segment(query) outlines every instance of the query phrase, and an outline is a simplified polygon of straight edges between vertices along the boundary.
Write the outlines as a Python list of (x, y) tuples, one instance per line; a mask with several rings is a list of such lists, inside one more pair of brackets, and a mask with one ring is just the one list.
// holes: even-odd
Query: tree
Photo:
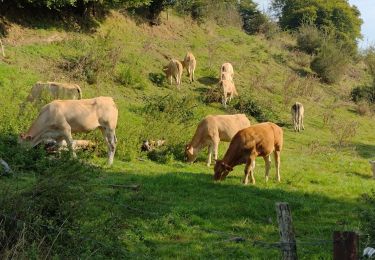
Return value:
[(349, 4), (347, 0), (332, 0), (328, 1), (322, 0), (272, 0), (272, 8), (279, 19), (280, 26), (284, 29), (290, 29), (294, 30), (300, 27), (304, 21), (308, 21), (317, 26), (317, 29), (333, 31), (338, 39), (345, 44), (350, 45), (352, 49), (356, 47), (357, 40), (361, 38), (360, 28), (363, 21), (360, 17), (360, 13), (357, 7)]

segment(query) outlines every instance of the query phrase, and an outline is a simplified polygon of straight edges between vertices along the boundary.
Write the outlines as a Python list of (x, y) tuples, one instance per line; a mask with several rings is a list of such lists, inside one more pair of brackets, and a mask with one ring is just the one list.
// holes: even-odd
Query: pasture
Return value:
[[(0, 231), (0, 241), (9, 243), (10, 249), (3, 255), (30, 258), (50, 257), (113, 258), (226, 258), (276, 259), (280, 256), (278, 249), (270, 248), (255, 241), (270, 243), (279, 241), (278, 226), (276, 221), (275, 202), (284, 201), (290, 203), (296, 232), (299, 259), (331, 259), (331, 243), (311, 244), (302, 242), (330, 240), (333, 230), (364, 230), (360, 215), (368, 206), (361, 197), (375, 188), (368, 161), (375, 156), (374, 119), (369, 116), (357, 116), (354, 104), (347, 99), (351, 88), (369, 79), (363, 70), (353, 65), (353, 75), (347, 75), (340, 84), (331, 86), (320, 83), (303, 61), (312, 58), (295, 50), (293, 38), (281, 32), (270, 41), (261, 36), (250, 36), (233, 27), (220, 27), (208, 22), (198, 26), (189, 19), (171, 15), (161, 26), (153, 27), (141, 23), (137, 24), (132, 18), (114, 11), (93, 34), (64, 31), (60, 28), (36, 25), (33, 29), (13, 25), (5, 41), (7, 57), (0, 61), (0, 157), (7, 161), (14, 171), (13, 176), (0, 176), (0, 229), (12, 235), (5, 238)], [(99, 96), (113, 96), (119, 110), (119, 120), (117, 130), (118, 145), (113, 167), (106, 166), (106, 147), (99, 132), (75, 135), (75, 139), (91, 139), (100, 144), (94, 150), (77, 153), (78, 159), (74, 160), (64, 153), (59, 158), (48, 156), (41, 149), (27, 150), (17, 144), (17, 135), (27, 129), (37, 114), (42, 104), (27, 104), (22, 111), (18, 106), (25, 100), (32, 85), (38, 80), (75, 82), (81, 86), (84, 98)], [(264, 163), (262, 158), (257, 158), (255, 172), (256, 186), (241, 184), (244, 166), (237, 166), (224, 182), (213, 183), (213, 168), (205, 165), (206, 151), (201, 152), (196, 163), (188, 165), (182, 161), (184, 145), (190, 140), (199, 121), (207, 114), (228, 114), (246, 111), (252, 124), (263, 118), (281, 124), (284, 130), (284, 148), (281, 154), (281, 183), (276, 183), (273, 161), (268, 184), (264, 180)], [(232, 62), (235, 71), (234, 82), (241, 97), (233, 99), (225, 110), (219, 102), (207, 102), (209, 90), (216, 86), (221, 63)], [(196, 81), (190, 84), (185, 70), (182, 79), (181, 91), (167, 83), (162, 70), (168, 61), (165, 57), (182, 59), (189, 49), (197, 57)], [(290, 107), (298, 99), (305, 107), (304, 131), (295, 134), (291, 122)], [(166, 138), (167, 143), (165, 147), (148, 155), (139, 152), (142, 139)], [(219, 158), (223, 156), (228, 144), (220, 143)], [(245, 241), (236, 243), (230, 240), (234, 237), (243, 237)], [(133, 188), (123, 187), (129, 185), (140, 185)]]

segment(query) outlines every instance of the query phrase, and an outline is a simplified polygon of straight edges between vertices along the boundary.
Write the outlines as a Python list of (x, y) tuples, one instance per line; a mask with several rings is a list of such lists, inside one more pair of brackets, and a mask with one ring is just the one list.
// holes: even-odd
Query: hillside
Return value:
[[(94, 33), (81, 33), (44, 26), (30, 28), (12, 24), (5, 39), (6, 57), (0, 60), (0, 157), (7, 161), (14, 171), (13, 176), (0, 177), (0, 217), (0, 242), (6, 249), (0, 251), (4, 257), (32, 258), (47, 257), (148, 258), (278, 258), (279, 250), (261, 244), (277, 242), (279, 237), (274, 206), (277, 201), (287, 201), (291, 206), (298, 244), (298, 252), (301, 259), (331, 259), (331, 243), (316, 244), (307, 242), (330, 239), (334, 230), (362, 230), (360, 212), (367, 207), (361, 196), (374, 188), (368, 161), (375, 153), (374, 120), (369, 116), (358, 116), (356, 106), (348, 100), (351, 89), (369, 80), (361, 65), (353, 65), (339, 85), (327, 85), (320, 82), (308, 67), (311, 57), (297, 50), (294, 39), (286, 33), (279, 33), (269, 40), (263, 36), (249, 36), (236, 27), (222, 27), (210, 22), (198, 25), (189, 18), (163, 14), (163, 24), (151, 27), (126, 14), (113, 11)], [(78, 153), (78, 160), (70, 159), (66, 153), (59, 158), (48, 156), (40, 149), (28, 150), (16, 144), (18, 134), (27, 130), (42, 105), (23, 104), (31, 87), (37, 81), (52, 81), (75, 82), (82, 87), (84, 97), (113, 96), (119, 110), (119, 121), (117, 129), (118, 146), (113, 167), (106, 166), (106, 147), (99, 132), (74, 136), (78, 138), (95, 140), (99, 144), (95, 150)], [(228, 114), (246, 111), (252, 124), (262, 120), (271, 120), (284, 127), (284, 148), (281, 155), (281, 184), (275, 181), (273, 167), (269, 183), (264, 182), (264, 161), (259, 157), (255, 171), (256, 186), (244, 186), (241, 182), (244, 166), (237, 166), (224, 182), (214, 183), (212, 179), (213, 169), (205, 166), (206, 151), (202, 151), (196, 164), (187, 164), (182, 161), (184, 146), (191, 138), (199, 121), (208, 114)], [(241, 98), (234, 99), (226, 111), (219, 102), (208, 102), (210, 90), (216, 86), (220, 65), (225, 62), (231, 62), (235, 70), (235, 83)], [(181, 60), (189, 49), (197, 58), (196, 82), (190, 84), (185, 72), (181, 91), (167, 83), (161, 70), (173, 56)], [(298, 133), (293, 132), (290, 120), (290, 106), (297, 100), (305, 105), (305, 131)], [(167, 146), (160, 151), (147, 155), (138, 151), (143, 139), (155, 139), (166, 138)], [(221, 142), (219, 157), (222, 157), (228, 145)], [(229, 240), (234, 237), (247, 238), (239, 244)], [(136, 185), (140, 188), (128, 189), (120, 185)], [(344, 138), (354, 132), (354, 138)]]

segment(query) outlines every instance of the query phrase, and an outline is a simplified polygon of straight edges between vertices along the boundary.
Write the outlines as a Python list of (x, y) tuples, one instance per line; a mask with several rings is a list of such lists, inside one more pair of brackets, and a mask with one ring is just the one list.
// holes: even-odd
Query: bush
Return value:
[(145, 82), (143, 80), (141, 73), (140, 73), (134, 69), (134, 66), (129, 66), (124, 64), (120, 64), (117, 68), (115, 74), (115, 80), (122, 85), (126, 87), (129, 87), (141, 90), (144, 90), (146, 86)]
[(349, 58), (344, 50), (341, 45), (332, 40), (326, 40), (321, 47), (317, 55), (316, 55), (311, 63), (312, 70), (316, 72), (325, 82), (330, 83), (336, 83), (341, 79), (344, 74), (348, 64), (349, 64)]
[(86, 47), (84, 44), (75, 42), (73, 43), (75, 48), (82, 48), (82, 51), (78, 54), (72, 55), (68, 54), (64, 56), (64, 59), (60, 67), (64, 70), (68, 71), (71, 76), (76, 79), (80, 80), (84, 80), (90, 84), (96, 84), (99, 78), (106, 76), (103, 72), (113, 71), (116, 65), (120, 58), (122, 52), (121, 48), (117, 46), (113, 46), (113, 42), (109, 34), (104, 36), (100, 36), (92, 41)]
[(370, 115), (371, 113), (371, 108), (368, 102), (364, 101), (357, 103), (357, 105), (356, 110), (359, 115), (363, 116)]
[(297, 35), (297, 45), (299, 49), (309, 54), (316, 54), (323, 43), (323, 39), (321, 33), (317, 27), (315, 25), (311, 24), (304, 23), (298, 28)]
[(233, 107), (237, 112), (244, 113), (253, 117), (259, 122), (274, 121), (278, 119), (276, 115), (270, 110), (262, 108), (253, 98), (249, 97), (239, 97)]
[(361, 101), (366, 101), (370, 103), (375, 103), (375, 84), (372, 86), (365, 86), (355, 87), (351, 92), (351, 97), (353, 101), (357, 103)]
[[(145, 101), (146, 104), (144, 108), (140, 111), (145, 120), (144, 126), (142, 130), (142, 139), (151, 139), (155, 140), (162, 139), (166, 140), (166, 145), (148, 154), (148, 157), (152, 160), (162, 163), (168, 163), (175, 159), (179, 160), (183, 160), (184, 154), (184, 146), (187, 141), (188, 135), (181, 136), (182, 132), (186, 133), (186, 131), (195, 121), (194, 109), (197, 105), (195, 100), (192, 97), (188, 96), (177, 97), (168, 95), (169, 96), (151, 98)], [(168, 129), (173, 129), (173, 131), (169, 131)]]
[(356, 136), (358, 127), (358, 122), (354, 121), (350, 121), (342, 119), (336, 119), (330, 123), (330, 129), (331, 133), (334, 137), (334, 139), (337, 143), (338, 146), (341, 147), (346, 144), (350, 142)]

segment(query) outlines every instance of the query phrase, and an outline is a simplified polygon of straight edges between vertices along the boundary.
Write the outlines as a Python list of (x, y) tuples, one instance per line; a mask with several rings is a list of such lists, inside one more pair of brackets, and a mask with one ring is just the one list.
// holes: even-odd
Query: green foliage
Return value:
[(298, 29), (296, 36), (297, 36), (297, 45), (299, 49), (307, 53), (312, 54), (316, 54), (323, 43), (324, 39), (322, 34), (317, 27), (313, 24), (303, 23)]
[(362, 210), (360, 215), (362, 222), (361, 228), (368, 237), (366, 242), (364, 242), (366, 247), (369, 246), (373, 246), (373, 244), (367, 244), (369, 240), (370, 241), (374, 241), (375, 239), (375, 231), (374, 227), (375, 219), (375, 190), (371, 190), (371, 192), (363, 194), (361, 198), (361, 201), (365, 203), (366, 207)]
[(277, 117), (271, 110), (263, 108), (262, 106), (251, 97), (244, 97), (240, 96), (238, 100), (233, 106), (233, 108), (237, 110), (237, 112), (242, 113), (244, 113), (255, 118), (258, 122), (275, 121), (278, 119)]
[(266, 33), (270, 30), (271, 26), (271, 22), (272, 23), (267, 15), (259, 11), (256, 4), (251, 0), (244, 0), (246, 1), (241, 1), (239, 5), (239, 11), (241, 15), (243, 22), (243, 28), (247, 33), (251, 34), (262, 33)]
[(117, 67), (116, 71), (116, 75), (115, 77), (117, 82), (126, 87), (134, 88), (140, 90), (144, 90), (146, 86), (142, 76), (133, 66), (129, 66), (125, 64), (121, 64)]
[(352, 6), (345, 0), (334, 0), (330, 1), (316, 0), (303, 1), (297, 0), (273, 0), (272, 3), (273, 8), (276, 12), (279, 19), (280, 26), (284, 29), (296, 29), (302, 25), (305, 20), (309, 21), (321, 30), (328, 29), (335, 31), (336, 38), (348, 45), (350, 45), (352, 50), (355, 50), (356, 46), (356, 40), (361, 37), (360, 29), (361, 27), (362, 21), (360, 17), (360, 13), (356, 6)]
[(344, 74), (348, 64), (349, 64), (349, 58), (346, 53), (344, 48), (338, 43), (332, 40), (327, 39), (322, 45), (318, 53), (311, 62), (311, 66), (312, 70), (316, 72), (325, 82), (330, 83), (336, 83), (341, 79)]

